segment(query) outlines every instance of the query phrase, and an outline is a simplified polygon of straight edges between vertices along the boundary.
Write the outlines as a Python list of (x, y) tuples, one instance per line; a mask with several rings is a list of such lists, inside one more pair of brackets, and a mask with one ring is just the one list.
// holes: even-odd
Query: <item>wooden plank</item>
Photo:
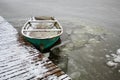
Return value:
[(60, 29), (35, 29), (31, 30), (27, 29), (29, 30), (22, 30), (25, 32), (52, 32), (50, 31), (55, 32), (56, 32), (57, 30), (57, 32), (62, 30)]
[(28, 22), (33, 23), (55, 23), (57, 21), (55, 20), (39, 20), (33, 21), (33, 20)]

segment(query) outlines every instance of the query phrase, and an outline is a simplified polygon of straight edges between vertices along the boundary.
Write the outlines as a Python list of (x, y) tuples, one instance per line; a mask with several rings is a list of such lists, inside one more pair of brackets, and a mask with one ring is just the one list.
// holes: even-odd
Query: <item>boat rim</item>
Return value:
[(23, 36), (33, 39), (49, 39), (57, 37), (61, 35), (62, 35), (63, 31), (63, 29), (59, 22), (56, 18), (54, 18), (58, 24), (61, 29), (61, 32), (60, 33), (56, 35), (43, 38), (37, 38), (26, 35), (23, 30), (24, 30), (24, 27), (28, 24), (30, 20), (27, 21), (22, 28), (21, 32)]

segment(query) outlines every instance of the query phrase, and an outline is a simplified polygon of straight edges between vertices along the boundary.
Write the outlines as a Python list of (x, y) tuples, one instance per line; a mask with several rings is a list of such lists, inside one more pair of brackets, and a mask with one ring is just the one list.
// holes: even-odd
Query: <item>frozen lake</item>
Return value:
[[(63, 67), (68, 74), (69, 75), (74, 79), (72, 80), (119, 80), (120, 78), (120, 64), (118, 59), (117, 64), (119, 65), (109, 67), (106, 63), (109, 61), (115, 61), (116, 50), (120, 48), (120, 1), (116, 0), (64, 0), (14, 0), (0, 0), (0, 15), (4, 17), (6, 19), (17, 28), (19, 32), (22, 25), (23, 25), (26, 19), (32, 16), (39, 16), (43, 15), (48, 16), (55, 16), (60, 22), (64, 29), (64, 32), (61, 38), (63, 42), (68, 40), (68, 43), (59, 48), (58, 53), (60, 53), (63, 57), (64, 58), (59, 60), (62, 62), (58, 65), (62, 67)], [(63, 62), (67, 65), (61, 64)]]

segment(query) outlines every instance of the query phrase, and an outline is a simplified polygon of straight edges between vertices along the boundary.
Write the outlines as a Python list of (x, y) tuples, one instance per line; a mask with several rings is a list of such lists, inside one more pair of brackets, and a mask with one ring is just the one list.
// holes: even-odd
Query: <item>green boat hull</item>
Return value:
[(41, 50), (44, 50), (51, 47), (55, 42), (57, 42), (60, 37), (61, 36), (58, 36), (53, 38), (47, 39), (39, 39), (33, 38), (25, 37), (27, 41), (28, 41), (32, 44), (37, 48)]

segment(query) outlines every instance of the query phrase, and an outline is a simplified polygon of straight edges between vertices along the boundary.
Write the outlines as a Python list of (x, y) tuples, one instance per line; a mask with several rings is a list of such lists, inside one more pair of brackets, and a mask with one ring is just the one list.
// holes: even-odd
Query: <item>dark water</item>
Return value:
[(117, 71), (120, 69), (119, 65), (117, 68), (113, 68), (106, 66), (107, 58), (104, 56), (116, 53), (116, 51), (120, 46), (120, 1), (116, 0), (103, 0), (105, 1), (99, 0), (56, 0), (35, 0), (10, 0), (1, 0), (0, 3), (0, 15), (4, 17), (20, 32), (21, 28), (26, 20), (30, 17), (33, 16), (42, 16), (40, 15), (55, 16), (59, 20), (64, 29), (64, 33), (61, 37), (62, 42), (60, 46), (54, 47), (51, 51), (52, 55), (51, 59), (53, 59), (55, 63), (63, 69), (67, 74), (73, 78), (73, 80), (119, 80), (120, 78), (120, 73)]

